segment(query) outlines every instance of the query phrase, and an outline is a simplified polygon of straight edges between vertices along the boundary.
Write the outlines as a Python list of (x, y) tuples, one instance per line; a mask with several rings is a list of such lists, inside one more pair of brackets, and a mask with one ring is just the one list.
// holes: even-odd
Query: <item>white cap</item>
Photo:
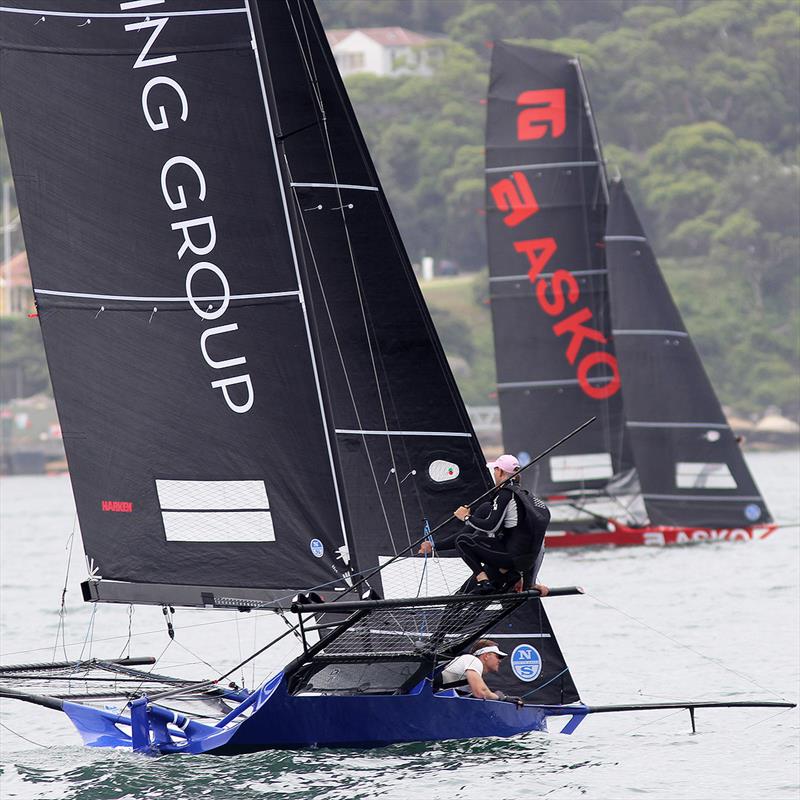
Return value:
[(489, 653), (494, 653), (502, 658), (507, 656), (507, 654), (499, 649), (497, 645), (491, 645), (478, 649), (471, 654), (477, 657), (481, 655)]

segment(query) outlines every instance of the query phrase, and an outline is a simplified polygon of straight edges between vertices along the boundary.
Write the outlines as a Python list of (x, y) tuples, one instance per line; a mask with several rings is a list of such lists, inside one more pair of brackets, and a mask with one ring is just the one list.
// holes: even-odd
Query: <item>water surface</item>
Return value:
[[(5, 700), (0, 710), (0, 798), (131, 800), (142, 798), (187, 798), (321, 800), (464, 798), (703, 798), (796, 800), (800, 786), (800, 718), (797, 709), (777, 714), (773, 709), (698, 711), (694, 736), (685, 710), (590, 716), (572, 736), (532, 733), (514, 739), (403, 745), (370, 751), (280, 751), (226, 758), (205, 756), (148, 758), (124, 752), (85, 749), (67, 719), (59, 713)], [(547, 600), (553, 625), (584, 701), (593, 704), (685, 700), (798, 699), (800, 684), (800, 550), (796, 527), (779, 531), (766, 541), (746, 544), (713, 543), (663, 549), (647, 548), (548, 553), (541, 577), (546, 583), (583, 585), (588, 595)], [(124, 654), (161, 656), (159, 671), (200, 678), (233, 665), (284, 627), (273, 614), (177, 610), (175, 641), (170, 644), (159, 609), (85, 605), (78, 587), (86, 572), (79, 540), (74, 540), (62, 636), (58, 611), (75, 519), (67, 477), (20, 477), (1, 480), (0, 597), (0, 661), (10, 663)], [(800, 522), (800, 452), (750, 454), (748, 460), (777, 520)], [(288, 642), (235, 677), (251, 685), (285, 662), (293, 646)]]

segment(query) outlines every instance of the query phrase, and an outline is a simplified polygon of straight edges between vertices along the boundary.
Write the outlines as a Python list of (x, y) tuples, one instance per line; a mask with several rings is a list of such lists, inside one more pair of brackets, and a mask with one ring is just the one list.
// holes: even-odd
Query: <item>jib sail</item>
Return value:
[(614, 328), (613, 332), (625, 394), (626, 424), (650, 521), (655, 524), (711, 526), (751, 525), (771, 522), (770, 514), (755, 484), (690, 337), (662, 275), (652, 249), (622, 181), (612, 184), (606, 239)]
[[(287, 178), (298, 231), (296, 242), (307, 280), (337, 454), (357, 562), (362, 569), (375, 565), (381, 557), (393, 556), (422, 535), (426, 519), (432, 526), (445, 518), (466, 498), (482, 493), (489, 484), (485, 461), (443, 352), (313, 5), (304, 1), (289, 4), (289, 12), (278, 12), (273, 3), (263, 3), (262, 35), (275, 99), (277, 133), (287, 168)], [(417, 591), (418, 580), (403, 587), (383, 587), (395, 594)]]
[(342, 586), (348, 568), (368, 569), (421, 533), (424, 518), (438, 521), (462, 499), (485, 489), (487, 477), (481, 454), (419, 292), (312, 5), (303, 1), (108, 2), (68, 0), (32, 11), (16, 3), (0, 8), (0, 100), (44, 341), (62, 428), (85, 549), (93, 574), (89, 596), (106, 601), (239, 606), (313, 586)]
[(568, 431), (577, 421), (596, 415), (599, 421), (532, 470), (528, 480), (538, 494), (605, 487), (610, 478), (631, 466), (625, 445), (619, 370), (612, 342), (604, 243), (607, 202), (604, 167), (578, 60), (529, 47), (496, 42), (493, 49), (486, 136), (487, 215), (491, 306), (495, 338), (498, 391), (505, 448), (523, 461), (540, 448), (543, 432)]
[(580, 697), (541, 601), (535, 600), (527, 603), (516, 610), (507, 618), (496, 624), (485, 636), (497, 642), (501, 650), (508, 655), (501, 662), (498, 673), (486, 675), (486, 683), (493, 689), (499, 689), (509, 695), (521, 697), (528, 703), (557, 704), (566, 704), (579, 701)]

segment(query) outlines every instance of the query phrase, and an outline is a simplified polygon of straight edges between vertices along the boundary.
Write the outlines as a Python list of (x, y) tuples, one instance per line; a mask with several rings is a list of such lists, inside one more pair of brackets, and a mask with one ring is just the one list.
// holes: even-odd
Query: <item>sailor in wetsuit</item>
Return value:
[[(506, 591), (517, 586), (525, 572), (530, 572), (541, 549), (541, 542), (536, 546), (531, 530), (537, 520), (522, 520), (524, 513), (513, 489), (507, 485), (499, 489), (492, 503), (484, 503), (472, 514), (469, 507), (461, 506), (453, 515), (465, 523), (466, 531), (462, 529), (438, 541), (435, 546), (439, 550), (455, 549), (472, 571), (474, 577), (465, 586), (465, 590), (471, 593), (487, 594)], [(504, 483), (520, 469), (519, 461), (513, 456), (507, 454), (486, 465), (492, 470), (496, 487)], [(430, 554), (434, 546), (427, 541), (420, 546), (419, 554)], [(548, 591), (546, 586), (535, 584), (543, 596)], [(546, 507), (537, 499), (533, 500), (546, 512)]]

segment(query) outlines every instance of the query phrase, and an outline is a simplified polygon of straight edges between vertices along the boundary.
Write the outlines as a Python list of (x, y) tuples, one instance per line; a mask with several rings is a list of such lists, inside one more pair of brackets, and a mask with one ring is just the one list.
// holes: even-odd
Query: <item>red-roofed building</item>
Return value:
[(333, 29), (326, 32), (342, 77), (357, 73), (370, 73), (382, 76), (410, 74), (431, 75), (434, 62), (441, 57), (441, 47), (436, 46), (439, 39), (396, 26), (380, 28)]
[(0, 266), (0, 315), (26, 315), (34, 311), (34, 301), (26, 251), (22, 251)]

